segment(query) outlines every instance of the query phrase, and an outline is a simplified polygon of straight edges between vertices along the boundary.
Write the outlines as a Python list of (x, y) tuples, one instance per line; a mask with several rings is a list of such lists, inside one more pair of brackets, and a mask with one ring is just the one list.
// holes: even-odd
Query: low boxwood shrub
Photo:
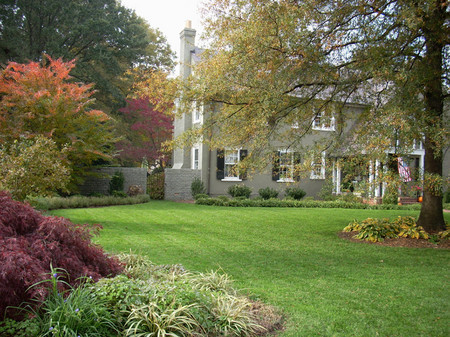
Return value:
[(207, 194), (204, 194), (200, 193), (195, 196), (195, 200), (197, 200), (203, 198), (209, 198), (211, 197)]
[(298, 187), (289, 187), (285, 189), (285, 193), (287, 196), (292, 198), (296, 200), (301, 200), (306, 194), (306, 192), (302, 189)]
[(248, 198), (250, 197), (252, 191), (250, 187), (243, 185), (233, 185), (229, 187), (227, 191), (233, 198), (239, 197), (243, 197)]
[(278, 196), (279, 192), (272, 188), (268, 187), (264, 188), (260, 188), (258, 192), (261, 198), (262, 198), (265, 200), (275, 198), (279, 197)]
[(116, 190), (112, 192), (112, 194), (114, 197), (125, 198), (129, 196), (123, 191), (120, 191)]
[(41, 210), (51, 210), (65, 208), (80, 208), (104, 206), (121, 205), (145, 203), (150, 201), (150, 196), (143, 194), (132, 197), (116, 197), (112, 196), (90, 197), (81, 196), (61, 197), (49, 197), (45, 198), (41, 197), (27, 199), (28, 203), (35, 208)]
[(265, 200), (261, 198), (249, 199), (242, 200), (236, 199), (231, 200), (225, 196), (218, 196), (220, 197), (207, 199), (201, 198), (196, 200), (196, 204), (204, 205), (217, 206), (246, 207), (287, 207), (310, 208), (336, 208), (359, 209), (388, 210), (420, 210), (421, 204), (403, 205), (381, 204), (373, 205), (356, 202), (346, 202), (341, 200), (331, 201), (309, 200), (297, 200), (290, 198), (282, 200), (278, 199), (271, 199)]

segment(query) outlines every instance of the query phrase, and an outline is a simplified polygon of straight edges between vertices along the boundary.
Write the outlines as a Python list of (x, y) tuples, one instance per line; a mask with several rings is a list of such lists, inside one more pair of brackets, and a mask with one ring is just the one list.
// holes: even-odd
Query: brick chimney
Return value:
[(188, 20), (185, 27), (180, 34), (180, 74), (182, 78), (186, 78), (190, 75), (191, 71), (192, 53), (195, 48), (195, 42), (196, 30), (191, 28), (192, 24), (190, 20)]

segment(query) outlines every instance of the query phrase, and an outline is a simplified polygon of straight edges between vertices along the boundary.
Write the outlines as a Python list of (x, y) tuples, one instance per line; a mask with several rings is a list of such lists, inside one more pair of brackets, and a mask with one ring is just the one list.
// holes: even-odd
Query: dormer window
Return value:
[(316, 130), (325, 131), (335, 131), (335, 119), (334, 115), (335, 114), (325, 115), (323, 111), (318, 113), (317, 113), (314, 118), (312, 124), (312, 129)]

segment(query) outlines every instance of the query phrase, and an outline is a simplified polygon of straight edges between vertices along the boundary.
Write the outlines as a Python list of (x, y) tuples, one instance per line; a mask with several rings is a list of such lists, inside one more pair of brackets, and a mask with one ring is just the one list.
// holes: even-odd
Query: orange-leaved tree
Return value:
[(75, 66), (75, 61), (65, 62), (61, 59), (55, 60), (45, 54), (41, 62), (31, 62), (27, 64), (9, 63), (0, 74), (0, 144), (5, 147), (21, 138), (34, 138), (40, 135), (52, 139), (59, 150), (65, 149), (67, 163), (72, 168), (72, 183), (83, 175), (83, 170), (99, 160), (108, 160), (113, 156), (114, 144), (117, 140), (113, 133), (114, 121), (104, 112), (90, 109), (93, 94), (92, 85), (74, 82), (69, 73)]

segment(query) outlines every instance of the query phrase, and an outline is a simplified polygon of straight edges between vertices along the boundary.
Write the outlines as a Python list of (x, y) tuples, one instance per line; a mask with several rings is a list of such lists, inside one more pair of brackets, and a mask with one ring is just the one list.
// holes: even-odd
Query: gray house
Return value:
[[(248, 154), (245, 146), (238, 148), (213, 149), (202, 143), (196, 145), (191, 148), (176, 149), (173, 154), (173, 167), (166, 170), (165, 196), (166, 200), (185, 200), (192, 199), (190, 186), (194, 177), (199, 177), (203, 182), (210, 196), (226, 195), (229, 187), (235, 184), (244, 184), (251, 187), (254, 195), (262, 188), (269, 187), (279, 191), (282, 196), (287, 186), (298, 186), (307, 192), (307, 196), (317, 197), (326, 182), (332, 185), (332, 193), (339, 194), (345, 192), (347, 187), (343, 183), (343, 176), (347, 175), (336, 154), (324, 152), (309, 161), (310, 171), (300, 179), (294, 170), (295, 165), (305, 160), (304, 155), (301, 151), (287, 146), (281, 142), (274, 141), (272, 145), (274, 158), (264, 171), (248, 177), (232, 168)], [(190, 27), (189, 21), (187, 25), (180, 34), (180, 75), (186, 79), (191, 73), (192, 65), (199, 61), (202, 50), (195, 46), (196, 31)], [(356, 118), (352, 118), (343, 125), (339, 125), (339, 118), (333, 115), (329, 116), (318, 115), (311, 121), (313, 134), (306, 136), (302, 141), (304, 145), (313, 144), (316, 140), (329, 136), (340, 127), (344, 128), (344, 133), (352, 129)], [(359, 183), (369, 184), (369, 196), (373, 198), (381, 198), (385, 191), (385, 184), (376, 182), (380, 172), (386, 169), (381, 162), (376, 161), (370, 164), (369, 173), (363, 177), (355, 175), (351, 190), (357, 192)], [(203, 117), (209, 112), (203, 111), (203, 107), (198, 107), (191, 112), (187, 113), (174, 121), (174, 138), (203, 122)], [(424, 151), (421, 142), (417, 142), (413, 152), (404, 161), (404, 166), (411, 170), (423, 171), (424, 161)], [(364, 104), (346, 104), (346, 116), (356, 116), (364, 110)], [(450, 157), (445, 155), (444, 176), (450, 167)]]

